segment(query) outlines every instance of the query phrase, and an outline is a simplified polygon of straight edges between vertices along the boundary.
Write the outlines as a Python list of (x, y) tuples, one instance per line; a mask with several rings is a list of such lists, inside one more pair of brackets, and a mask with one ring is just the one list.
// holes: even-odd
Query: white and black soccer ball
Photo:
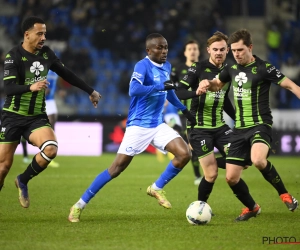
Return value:
[(212, 210), (211, 208), (206, 202), (202, 201), (193, 201), (189, 206), (186, 211), (186, 217), (188, 222), (193, 225), (199, 225), (208, 224), (211, 220), (212, 214)]

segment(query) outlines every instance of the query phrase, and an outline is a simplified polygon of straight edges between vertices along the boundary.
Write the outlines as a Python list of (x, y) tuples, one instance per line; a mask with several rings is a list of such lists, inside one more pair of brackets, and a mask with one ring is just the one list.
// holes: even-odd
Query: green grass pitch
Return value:
[[(270, 184), (266, 182), (260, 173), (253, 166), (243, 172), (243, 177), (248, 184), (252, 195), (262, 208), (261, 215), (246, 222), (235, 223), (234, 219), (239, 215), (243, 206), (233, 195), (225, 180), (225, 171), (221, 169), (212, 194), (209, 200), (209, 204), (216, 215), (207, 226), (193, 226), (188, 223), (185, 217), (185, 212), (189, 204), (197, 198), (197, 188), (193, 183), (194, 178), (190, 162), (178, 176), (165, 187), (168, 198), (172, 204), (173, 208), (168, 210), (158, 205), (155, 199), (146, 195), (146, 189), (160, 174), (164, 170), (168, 160), (163, 163), (159, 163), (154, 155), (144, 154), (136, 156), (126, 171), (102, 189), (90, 203), (83, 212), (80, 223), (70, 223), (67, 219), (70, 207), (75, 203), (96, 176), (110, 165), (114, 158), (115, 154), (105, 154), (99, 157), (68, 157), (58, 156), (57, 161), (62, 165), (58, 168), (49, 168), (29, 183), (29, 192), (31, 200), (30, 208), (24, 209), (19, 205), (17, 190), (14, 185), (14, 177), (25, 169), (21, 156), (16, 156), (13, 166), (6, 179), (5, 185), (0, 194), (1, 199), (0, 208), (0, 250), (7, 250), (59, 250), (122, 249), (126, 250), (195, 249), (246, 249), (300, 249), (300, 245), (275, 245), (263, 244), (263, 237), (294, 237), (300, 242), (300, 209), (292, 214), (281, 201), (276, 192)], [(300, 199), (300, 157), (276, 157), (272, 156), (270, 160), (275, 165), (287, 188), (296, 198)]]

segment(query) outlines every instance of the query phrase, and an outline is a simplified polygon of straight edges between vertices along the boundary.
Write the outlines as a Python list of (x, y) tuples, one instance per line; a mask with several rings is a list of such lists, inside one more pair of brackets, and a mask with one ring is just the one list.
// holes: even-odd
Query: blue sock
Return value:
[(81, 198), (84, 202), (88, 203), (96, 194), (102, 187), (112, 179), (107, 169), (106, 170), (99, 174), (94, 180), (90, 186), (85, 192), (82, 196)]
[(171, 180), (183, 169), (180, 168), (176, 168), (172, 163), (172, 161), (171, 160), (166, 169), (161, 175), (155, 182), (155, 184), (158, 188), (162, 188)]

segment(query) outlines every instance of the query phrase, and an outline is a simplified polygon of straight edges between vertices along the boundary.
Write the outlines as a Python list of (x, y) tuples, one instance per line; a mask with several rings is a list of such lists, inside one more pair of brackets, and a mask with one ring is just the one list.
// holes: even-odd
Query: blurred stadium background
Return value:
[[(113, 151), (117, 146), (122, 135), (123, 123), (119, 123), (126, 118), (129, 103), (128, 84), (135, 63), (146, 55), (144, 47), (145, 38), (149, 33), (158, 32), (165, 36), (169, 44), (168, 60), (173, 64), (184, 61), (183, 54), (183, 47), (185, 42), (190, 39), (198, 40), (201, 50), (201, 56), (200, 60), (206, 58), (206, 41), (208, 37), (218, 30), (228, 34), (239, 28), (247, 28), (252, 32), (254, 43), (254, 54), (272, 63), (291, 79), (300, 85), (300, 0), (217, 0), (203, 1), (181, 0), (63, 0), (0, 0), (0, 78), (3, 78), (3, 66), (4, 56), (10, 48), (18, 44), (23, 38), (20, 29), (21, 22), (27, 16), (34, 15), (42, 17), (46, 21), (47, 29), (47, 44), (52, 48), (66, 65), (102, 94), (103, 97), (97, 109), (93, 108), (85, 93), (77, 89), (60, 79), (56, 97), (59, 113), (59, 122), (87, 121), (101, 122), (103, 126), (102, 138), (104, 151)], [(300, 151), (300, 128), (299, 117), (300, 101), (288, 91), (275, 86), (271, 89), (271, 104), (274, 114), (274, 154), (298, 155)], [(4, 96), (2, 88), (0, 104), (4, 102)], [(228, 60), (233, 60), (230, 55)]]

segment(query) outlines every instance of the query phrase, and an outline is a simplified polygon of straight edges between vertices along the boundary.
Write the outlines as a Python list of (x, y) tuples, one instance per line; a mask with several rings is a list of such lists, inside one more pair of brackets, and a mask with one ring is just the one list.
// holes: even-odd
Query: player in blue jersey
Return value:
[[(57, 120), (58, 113), (56, 104), (55, 100), (56, 84), (57, 86), (58, 75), (54, 72), (50, 70), (49, 71), (47, 77), (47, 79), (49, 83), (48, 88), (45, 95), (46, 101), (45, 99), (46, 105), (46, 111), (49, 121), (52, 126), (53, 130), (55, 129), (55, 124)], [(49, 163), (48, 167), (59, 167), (59, 163), (53, 160)]]
[(79, 222), (80, 216), (86, 205), (104, 185), (124, 171), (130, 163), (135, 155), (141, 153), (151, 144), (159, 150), (171, 152), (174, 156), (173, 160), (169, 162), (168, 166), (158, 179), (151, 185), (147, 189), (147, 194), (157, 199), (160, 205), (166, 208), (171, 208), (170, 202), (168, 201), (162, 188), (180, 172), (189, 161), (191, 157), (191, 153), (189, 147), (177, 132), (164, 123), (163, 118), (163, 110), (166, 99), (184, 113), (192, 125), (196, 124), (196, 120), (187, 109), (179, 100), (173, 90), (177, 88), (170, 80), (171, 64), (167, 62), (168, 44), (166, 40), (161, 34), (154, 33), (147, 36), (146, 41), (146, 51), (148, 55), (136, 64), (130, 81), (129, 92), (131, 99), (125, 135), (120, 146), (115, 159), (109, 168), (98, 175), (76, 204), (73, 205), (68, 218), (70, 222)]

